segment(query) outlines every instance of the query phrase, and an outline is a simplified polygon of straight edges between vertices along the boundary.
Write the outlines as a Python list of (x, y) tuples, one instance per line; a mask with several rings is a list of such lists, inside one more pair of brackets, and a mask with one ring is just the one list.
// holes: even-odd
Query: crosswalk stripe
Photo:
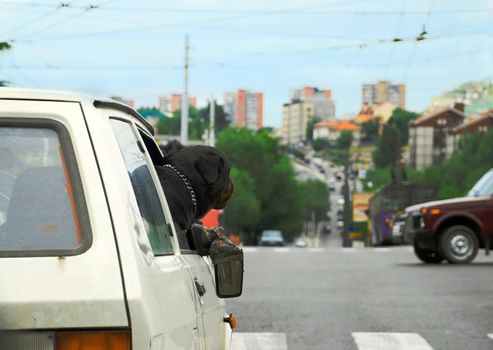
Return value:
[(353, 253), (357, 251), (359, 249), (353, 248), (341, 248), (341, 251), (347, 253)]
[(326, 250), (323, 248), (308, 248), (307, 250), (310, 252), (323, 252)]
[(352, 335), (357, 345), (359, 350), (433, 350), (423, 337), (416, 333), (390, 333), (368, 332), (354, 332)]
[(282, 333), (233, 333), (231, 345), (231, 350), (288, 350), (287, 343), (286, 334)]
[(289, 248), (273, 248), (273, 251), (276, 252), (288, 252), (292, 250)]
[(392, 250), (389, 248), (373, 248), (373, 251), (378, 252), (389, 252)]
[(488, 333), (488, 337), (493, 340), (493, 333), (489, 334)]

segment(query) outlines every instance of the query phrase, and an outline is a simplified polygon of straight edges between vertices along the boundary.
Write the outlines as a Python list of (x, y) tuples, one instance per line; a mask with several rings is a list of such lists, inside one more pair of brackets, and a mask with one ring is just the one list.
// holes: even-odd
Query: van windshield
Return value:
[(468, 196), (480, 197), (483, 196), (489, 196), (493, 194), (493, 169), (484, 174), (480, 179), (473, 187), (468, 193)]

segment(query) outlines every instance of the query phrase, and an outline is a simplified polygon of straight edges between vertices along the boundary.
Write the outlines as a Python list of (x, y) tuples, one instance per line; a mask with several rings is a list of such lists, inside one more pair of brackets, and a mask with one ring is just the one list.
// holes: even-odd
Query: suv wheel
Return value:
[(433, 250), (421, 248), (415, 241), (414, 246), (414, 251), (416, 256), (422, 261), (426, 263), (430, 263), (437, 264), (441, 263), (444, 259), (442, 255), (438, 252)]
[(473, 230), (466, 226), (460, 225), (456, 225), (450, 227), (445, 230), (440, 239), (440, 251), (447, 260), (451, 263), (469, 263), (475, 258), (478, 252), (478, 240)]

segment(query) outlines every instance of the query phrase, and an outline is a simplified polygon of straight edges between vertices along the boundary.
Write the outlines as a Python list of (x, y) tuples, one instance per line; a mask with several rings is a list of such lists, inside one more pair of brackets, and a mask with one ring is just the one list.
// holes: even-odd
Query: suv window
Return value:
[(11, 121), (0, 124), (0, 255), (7, 256), (72, 255), (77, 253), (89, 244), (90, 236), (84, 232), (89, 229), (89, 225), (83, 225), (87, 220), (81, 185), (68, 134), (65, 128), (60, 124), (53, 122), (26, 122)]
[(131, 124), (127, 122), (115, 119), (111, 119), (111, 124), (117, 139), (128, 173), (138, 205), (140, 214), (149, 240), (153, 251), (155, 255), (160, 255), (173, 254), (173, 246), (172, 248), (170, 229), (166, 221), (160, 199), (149, 169), (144, 152), (144, 147), (137, 137)]

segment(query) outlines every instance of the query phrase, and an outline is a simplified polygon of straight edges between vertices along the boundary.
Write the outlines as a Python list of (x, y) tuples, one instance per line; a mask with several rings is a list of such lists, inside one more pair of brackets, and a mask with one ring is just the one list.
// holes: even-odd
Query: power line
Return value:
[[(403, 80), (404, 82), (406, 81), (410, 66), (412, 65), (412, 63), (418, 45), (417, 45), (419, 41), (419, 37), (418, 37), (414, 45), (407, 65), (404, 72)], [(426, 28), (428, 27), (428, 23), (430, 19), (434, 3), (435, 0), (431, 0), (430, 7), (427, 14), (425, 21), (424, 20), (423, 30), (420, 35), (424, 40), (426, 33)]]
[[(403, 0), (401, 10), (399, 14), (398, 22), (396, 32), (394, 38), (398, 38), (400, 34), (400, 31), (402, 22), (402, 18), (404, 15), (406, 4), (406, 0)], [(384, 77), (385, 75), (385, 81), (387, 78), (388, 70), (390, 63), (391, 62), (395, 47), (395, 45), (391, 45), (390, 52), (387, 61), (387, 68), (386, 66)]]
[[(52, 28), (60, 25), (70, 21), (81, 16), (90, 11), (92, 11), (98, 9), (102, 6), (106, 5), (111, 2), (116, 1), (114, 0), (107, 0), (107, 1), (99, 5), (89, 5), (84, 7), (82, 12), (80, 12), (62, 20), (54, 23), (49, 24), (46, 26), (42, 27), (42, 28), (20, 37), (20, 41), (24, 38), (29, 37), (33, 35), (37, 35), (51, 29)], [(71, 6), (70, 4), (66, 3), (61, 3), (58, 8), (67, 8)]]
[[(138, 12), (161, 13), (191, 13), (234, 14), (253, 14), (260, 15), (267, 14), (272, 11), (258, 10), (232, 10), (201, 8), (164, 8), (126, 7), (109, 7), (101, 10), (115, 12), (127, 12), (134, 13)], [(320, 11), (312, 12), (301, 9), (297, 14), (308, 15), (358, 15), (356, 16), (388, 15), (392, 16), (400, 13), (400, 11), (382, 10), (378, 11), (372, 10), (358, 10)], [(463, 9), (453, 9), (440, 11), (437, 15), (447, 15), (455, 13), (478, 13), (491, 12), (491, 8), (465, 8)], [(28, 6), (33, 7), (53, 7), (53, 5), (44, 3), (9, 1), (1, 2), (2, 5)], [(347, 2), (342, 1), (328, 4), (329, 6), (342, 5), (346, 6), (348, 4), (364, 2), (360, 0), (359, 1)], [(427, 14), (427, 11), (407, 11), (405, 15), (420, 15)], [(86, 6), (71, 6), (71, 8), (84, 10)]]

